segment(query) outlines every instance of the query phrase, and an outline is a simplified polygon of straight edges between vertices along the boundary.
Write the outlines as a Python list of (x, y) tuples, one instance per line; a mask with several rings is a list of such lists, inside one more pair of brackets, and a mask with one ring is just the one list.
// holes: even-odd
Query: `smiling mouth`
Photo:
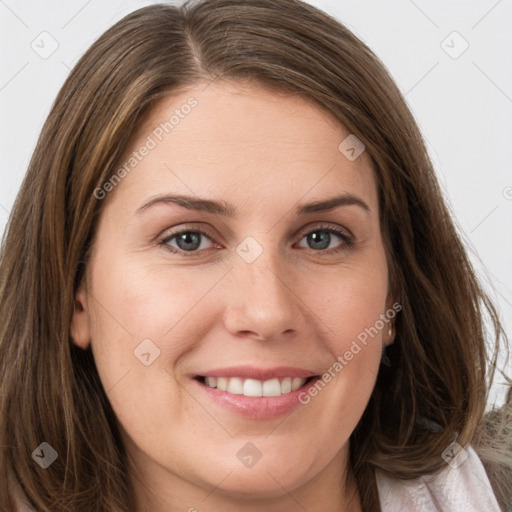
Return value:
[(248, 397), (275, 397), (291, 393), (303, 387), (318, 376), (313, 376), (308, 378), (296, 377), (274, 378), (264, 381), (250, 378), (232, 377), (210, 377), (198, 376), (194, 378), (204, 385), (233, 395), (242, 395)]

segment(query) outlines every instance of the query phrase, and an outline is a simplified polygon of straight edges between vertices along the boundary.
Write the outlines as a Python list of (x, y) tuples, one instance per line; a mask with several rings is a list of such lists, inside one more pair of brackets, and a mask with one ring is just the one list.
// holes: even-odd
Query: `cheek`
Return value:
[(198, 268), (171, 268), (167, 265), (144, 265), (139, 257), (116, 257), (106, 254), (94, 267), (92, 275), (93, 314), (91, 323), (93, 354), (103, 386), (115, 412), (122, 424), (130, 425), (131, 432), (145, 439), (149, 434), (148, 423), (169, 422), (167, 415), (171, 410), (175, 422), (179, 423), (177, 416), (182, 415), (184, 423), (191, 404), (186, 394), (180, 393), (180, 386), (174, 377), (179, 371), (180, 361), (206, 338), (212, 324), (207, 320), (215, 315), (215, 306), (208, 297), (209, 292), (225, 273), (224, 269), (207, 272)]
[[(93, 287), (97, 314), (93, 316), (97, 337), (100, 341), (110, 337), (125, 340), (124, 346), (117, 347), (124, 351), (129, 347), (133, 351), (139, 343), (148, 338), (158, 345), (161, 351), (179, 349), (179, 342), (185, 330), (191, 330), (189, 316), (195, 313), (201, 300), (208, 292), (219, 278), (203, 270), (171, 268), (166, 264), (148, 266), (139, 255), (132, 257), (120, 258), (112, 257), (104, 258), (105, 263), (97, 266), (93, 279)], [(178, 345), (168, 342), (172, 338)], [(160, 341), (166, 339), (165, 347)]]
[[(335, 276), (330, 276), (314, 294), (313, 290), (308, 292), (310, 303), (328, 329), (327, 339), (332, 353), (338, 355), (350, 349), (355, 341), (364, 348), (360, 353), (381, 349), (382, 334), (386, 332), (388, 324), (382, 320), (386, 315), (386, 304), (388, 296), (388, 290), (387, 271), (384, 265), (363, 267), (356, 271), (352, 268), (343, 269)], [(357, 347), (352, 350), (357, 353)]]
[(311, 306), (322, 320), (322, 324), (328, 329), (323, 339), (330, 355), (330, 359), (319, 383), (303, 397), (303, 403), (316, 402), (316, 407), (321, 405), (315, 398), (319, 394), (328, 394), (332, 404), (340, 404), (329, 412), (333, 423), (340, 421), (350, 429), (354, 428), (365, 408), (374, 386), (380, 366), (383, 345), (382, 340), (388, 329), (388, 320), (394, 317), (395, 311), (386, 309), (388, 294), (387, 268), (383, 263), (379, 265), (371, 264), (360, 267), (357, 272), (352, 268), (342, 268), (336, 277), (332, 276), (321, 287), (322, 292), (310, 293), (308, 299)]
[(382, 320), (386, 313), (387, 279), (385, 271), (376, 272), (372, 270), (355, 274), (347, 273), (335, 283), (331, 281), (330, 291), (326, 294), (311, 294), (310, 301), (329, 329), (328, 334), (323, 339), (329, 353), (326, 367), (319, 380), (308, 388), (298, 399), (308, 409), (311, 417), (323, 419), (315, 428), (334, 451), (339, 449), (349, 437), (362, 416), (375, 385), (381, 360), (382, 348), (382, 336), (389, 325)]

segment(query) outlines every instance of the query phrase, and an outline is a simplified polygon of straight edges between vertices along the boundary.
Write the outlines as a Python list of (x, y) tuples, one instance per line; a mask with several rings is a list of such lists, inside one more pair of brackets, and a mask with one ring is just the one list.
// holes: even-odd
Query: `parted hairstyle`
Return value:
[[(350, 469), (358, 487), (365, 512), (380, 511), (374, 470), (380, 470), (397, 478), (409, 479), (438, 471), (446, 464), (440, 454), (455, 440), (464, 447), (474, 441), (483, 423), (489, 387), (495, 372), (498, 349), (508, 344), (496, 309), (480, 285), (438, 183), (419, 129), (395, 83), (373, 52), (337, 20), (300, 0), (192, 0), (181, 6), (153, 5), (132, 12), (106, 31), (81, 57), (62, 87), (44, 125), (10, 217), (2, 243), (0, 269), (0, 511), (15, 510), (9, 482), (16, 481), (38, 512), (127, 512), (134, 497), (126, 467), (127, 457), (115, 416), (97, 372), (92, 352), (75, 346), (70, 335), (75, 293), (84, 275), (103, 203), (94, 192), (114, 175), (132, 134), (160, 99), (212, 80), (247, 81), (304, 98), (332, 115), (363, 142), (370, 157), (378, 189), (381, 226), (387, 257), (391, 289), (403, 308), (397, 317), (395, 342), (386, 350), (390, 364), (382, 366), (365, 412), (350, 438)], [(59, 453), (56, 461), (43, 471), (30, 455), (45, 440)], [(501, 476), (492, 483), (502, 504), (509, 498), (506, 478)], [(509, 457), (508, 466), (500, 460), (505, 473), (512, 467)], [(487, 458), (496, 458), (496, 445)]]

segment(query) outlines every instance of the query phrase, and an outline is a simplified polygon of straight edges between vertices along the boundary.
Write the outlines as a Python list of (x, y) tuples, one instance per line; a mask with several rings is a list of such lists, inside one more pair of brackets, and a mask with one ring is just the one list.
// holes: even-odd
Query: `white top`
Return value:
[[(376, 470), (376, 477), (382, 512), (501, 512), (484, 468), (478, 456), (472, 447), (468, 446), (465, 451), (467, 458), (455, 468), (456, 464), (448, 465), (435, 475), (430, 475), (407, 481), (391, 478)], [(25, 503), (20, 487), (15, 485), (19, 493), (19, 512), (34, 512)]]
[(439, 472), (433, 475), (429, 475), (408, 481), (391, 478), (376, 470), (376, 477), (382, 512), (501, 512), (484, 467), (473, 447), (468, 446), (463, 453), (468, 456), (463, 462), (448, 465)]

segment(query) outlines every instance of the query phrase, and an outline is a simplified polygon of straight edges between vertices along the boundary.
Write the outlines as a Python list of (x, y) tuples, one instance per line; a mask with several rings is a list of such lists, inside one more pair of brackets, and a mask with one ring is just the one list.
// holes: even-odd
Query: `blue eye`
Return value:
[[(209, 241), (209, 238), (204, 232), (200, 231), (193, 231), (189, 230), (187, 231), (182, 231), (174, 234), (168, 237), (161, 242), (172, 249), (171, 242), (175, 239), (176, 244), (178, 249), (185, 252), (197, 252), (198, 249), (205, 249), (204, 244), (202, 244), (202, 238), (207, 238)], [(172, 251), (175, 252), (180, 252), (178, 251)]]
[(333, 239), (333, 234), (335, 238), (341, 239), (342, 243), (336, 248), (329, 251), (330, 253), (353, 247), (353, 242), (351, 238), (341, 230), (331, 227), (321, 227), (309, 232), (303, 237), (310, 248), (317, 252), (322, 252), (326, 249), (328, 249)]
[[(317, 253), (323, 253), (330, 254), (345, 250), (351, 249), (355, 244), (354, 240), (340, 228), (336, 228), (331, 226), (319, 226), (314, 229), (307, 231), (301, 236), (300, 241), (305, 240), (309, 248)], [(174, 254), (189, 255), (193, 255), (207, 249), (211, 248), (214, 244), (208, 233), (201, 230), (184, 229), (167, 236), (158, 243)], [(333, 241), (333, 236), (341, 241), (334, 249), (329, 247)]]

